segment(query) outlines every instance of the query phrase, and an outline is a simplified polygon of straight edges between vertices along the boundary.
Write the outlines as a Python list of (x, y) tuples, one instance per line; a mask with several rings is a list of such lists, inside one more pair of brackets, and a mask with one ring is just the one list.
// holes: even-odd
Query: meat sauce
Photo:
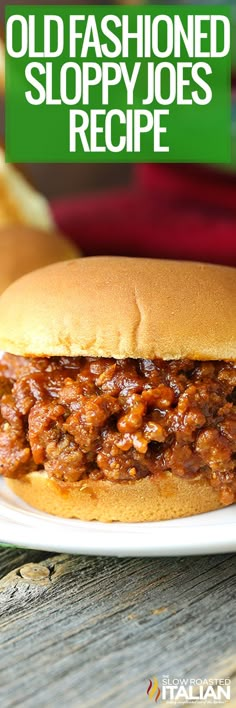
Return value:
[(23, 358), (5, 354), (0, 363), (0, 471), (5, 476), (18, 477), (30, 471), (45, 469), (49, 476), (69, 484), (88, 477), (94, 480), (106, 479), (112, 482), (125, 482), (151, 476), (163, 475), (168, 471), (183, 478), (204, 477), (217, 489), (224, 504), (233, 503), (236, 493), (236, 363), (183, 360), (174, 361), (131, 359), (120, 360), (100, 358)]

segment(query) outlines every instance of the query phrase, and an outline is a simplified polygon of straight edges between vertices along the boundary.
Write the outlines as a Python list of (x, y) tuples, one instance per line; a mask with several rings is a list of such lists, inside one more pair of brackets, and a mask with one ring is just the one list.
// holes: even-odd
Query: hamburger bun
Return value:
[(3, 145), (0, 145), (0, 226), (7, 226), (17, 224), (23, 224), (50, 231), (56, 229), (49, 205), (45, 197), (40, 194), (31, 184), (20, 169), (14, 165), (5, 162), (5, 151)]
[(161, 358), (165, 360), (187, 358), (193, 359), (236, 360), (236, 269), (232, 268), (198, 263), (137, 258), (101, 257), (86, 258), (55, 264), (28, 274), (10, 286), (1, 298), (0, 307), (0, 348), (7, 352), (24, 356), (81, 356), (125, 358)]
[[(59, 263), (26, 275), (7, 289), (0, 299), (0, 348), (8, 352), (24, 356), (80, 356), (153, 359), (236, 360), (236, 269), (197, 263), (124, 258), (95, 257)], [(45, 471), (26, 474), (21, 478), (6, 480), (11, 489), (26, 502), (43, 511), (65, 517), (72, 517), (89, 520), (134, 522), (160, 520), (196, 514), (218, 509), (222, 506), (217, 491), (200, 475), (192, 480), (176, 476), (170, 472), (125, 483), (86, 479), (72, 483), (57, 481), (48, 477)]]
[(2, 228), (0, 228), (0, 251), (1, 255), (0, 266), (0, 294), (14, 281), (21, 276), (40, 267), (79, 256), (77, 249), (65, 238), (60, 234), (55, 231), (48, 232), (48, 231), (34, 227), (19, 225), (15, 225)]
[(4, 147), (0, 144), (0, 251), (1, 255), (0, 264), (0, 293), (18, 278), (28, 272), (55, 262), (77, 257), (81, 255), (78, 249), (65, 238), (57, 232), (48, 202), (30, 183), (19, 168), (5, 162), (5, 154)]
[(222, 507), (216, 490), (212, 488), (206, 480), (198, 479), (192, 481), (179, 478), (170, 473), (165, 474), (162, 478), (147, 477), (136, 482), (118, 483), (102, 480), (95, 481), (85, 480), (71, 484), (67, 483), (59, 483), (48, 477), (46, 473), (32, 472), (19, 479), (6, 479), (7, 484), (14, 493), (30, 505), (44, 512), (66, 518), (78, 518), (85, 521), (98, 520), (102, 522), (118, 521), (123, 522), (142, 522), (172, 519), (193, 515), (218, 509)]

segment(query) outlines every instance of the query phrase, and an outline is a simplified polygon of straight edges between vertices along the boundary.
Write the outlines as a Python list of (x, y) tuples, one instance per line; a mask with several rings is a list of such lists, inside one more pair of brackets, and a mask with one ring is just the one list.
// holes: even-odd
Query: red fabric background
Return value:
[(206, 168), (187, 166), (153, 165), (143, 165), (135, 168), (133, 181), (129, 188), (117, 191), (61, 200), (52, 204), (53, 213), (60, 229), (78, 243), (86, 255), (106, 254), (180, 258), (226, 264), (236, 266), (236, 181), (235, 177)]

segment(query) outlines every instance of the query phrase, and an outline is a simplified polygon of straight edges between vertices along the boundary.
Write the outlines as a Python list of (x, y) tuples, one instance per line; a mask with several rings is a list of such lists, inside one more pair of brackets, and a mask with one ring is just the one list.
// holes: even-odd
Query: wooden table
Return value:
[(155, 675), (160, 682), (164, 674), (181, 678), (192, 677), (232, 678), (232, 697), (230, 705), (236, 706), (236, 650), (235, 589), (236, 555), (159, 559), (125, 559), (60, 555), (6, 548), (0, 550), (0, 707), (47, 708), (57, 706), (65, 708), (121, 707), (126, 706), (141, 708), (156, 703), (146, 695), (149, 679)]

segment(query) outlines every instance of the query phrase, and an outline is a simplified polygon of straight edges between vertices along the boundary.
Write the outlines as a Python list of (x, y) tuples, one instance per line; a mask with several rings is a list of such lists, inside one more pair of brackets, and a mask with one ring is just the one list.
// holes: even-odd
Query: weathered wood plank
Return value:
[(8, 573), (15, 568), (33, 560), (37, 563), (44, 558), (48, 558), (50, 554), (40, 551), (32, 551), (25, 549), (19, 549), (7, 547), (2, 549), (0, 546), (0, 579)]
[(0, 552), (1, 579), (0, 584), (0, 705), (6, 708), (23, 705), (27, 708), (59, 705), (64, 708), (102, 706), (143, 706), (151, 704), (146, 695), (148, 679), (152, 674), (160, 677), (166, 673), (180, 677), (217, 675), (222, 670), (222, 678), (234, 673), (236, 648), (235, 594), (236, 555), (170, 559), (123, 559), (52, 556), (41, 553), (5, 549)]

